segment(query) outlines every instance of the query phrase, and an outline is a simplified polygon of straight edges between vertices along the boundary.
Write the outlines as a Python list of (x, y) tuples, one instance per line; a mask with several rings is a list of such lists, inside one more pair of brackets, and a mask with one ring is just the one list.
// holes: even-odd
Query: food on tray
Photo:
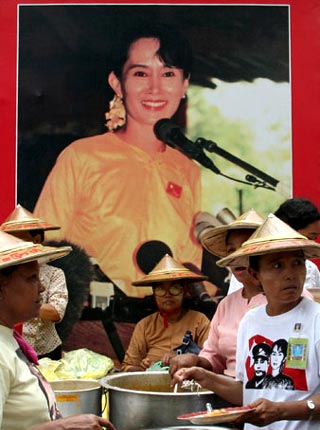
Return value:
[(232, 413), (243, 413), (248, 412), (253, 410), (254, 409), (247, 407), (249, 406), (243, 406), (239, 407), (234, 407), (224, 408), (214, 409), (214, 410), (210, 412), (206, 411), (199, 411), (187, 414), (181, 415), (176, 418), (181, 419), (188, 419), (188, 420), (199, 417), (203, 418), (205, 417), (206, 418), (213, 417), (221, 415), (226, 415)]

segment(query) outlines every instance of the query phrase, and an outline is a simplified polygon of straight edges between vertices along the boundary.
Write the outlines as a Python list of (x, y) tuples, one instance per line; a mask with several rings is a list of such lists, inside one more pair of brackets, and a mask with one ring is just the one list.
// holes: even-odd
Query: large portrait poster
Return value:
[[(6, 0), (1, 2), (1, 31), (2, 49), (0, 123), (1, 128), (0, 213), (1, 221), (19, 203), (33, 212), (48, 175), (60, 153), (75, 140), (105, 132), (105, 114), (113, 94), (107, 83), (108, 52), (117, 42), (117, 35), (132, 22), (141, 18), (152, 21), (155, 17), (183, 32), (192, 45), (194, 64), (186, 99), (176, 120), (191, 143), (205, 142), (204, 153), (212, 161), (214, 168), (209, 168), (199, 163), (201, 175), (201, 210), (214, 215), (227, 206), (236, 216), (253, 207), (263, 215), (275, 210), (283, 200), (293, 196), (307, 197), (319, 206), (319, 136), (320, 84), (319, 80), (320, 44), (318, 33), (320, 18), (320, 5), (313, 1), (287, 1), (207, 2), (200, 5), (190, 2), (122, 3), (94, 2), (35, 2)], [(118, 176), (118, 181), (135, 181), (135, 172), (130, 178)], [(141, 215), (141, 222), (151, 222), (146, 213)], [(118, 253), (127, 246), (120, 238)], [(84, 242), (93, 240), (84, 230)], [(173, 192), (179, 196), (180, 188), (173, 185)]]

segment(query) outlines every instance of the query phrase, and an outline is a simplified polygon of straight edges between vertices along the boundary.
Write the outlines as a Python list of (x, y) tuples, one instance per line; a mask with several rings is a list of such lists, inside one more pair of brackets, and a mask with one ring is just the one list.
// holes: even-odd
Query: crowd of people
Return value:
[(298, 430), (318, 428), (320, 415), (320, 394), (319, 325), (320, 307), (318, 303), (302, 296), (306, 274), (306, 266), (305, 262), (307, 258), (320, 258), (320, 245), (297, 232), (273, 214), (269, 214), (262, 224), (238, 249), (218, 261), (218, 265), (232, 267), (247, 266), (250, 274), (261, 284), (267, 303), (248, 311), (239, 324), (237, 336), (236, 363), (236, 378), (228, 378), (211, 370), (196, 366), (171, 369), (172, 384), (191, 379), (235, 405), (245, 405), (252, 409), (241, 419), (245, 421), (244, 429), (264, 428), (269, 429), (294, 429)]
[[(0, 383), (0, 427), (4, 430), (64, 430), (115, 428), (106, 418), (90, 414), (62, 417), (57, 407), (52, 389), (37, 369), (38, 358), (46, 356), (58, 360), (61, 356), (61, 341), (55, 329), (63, 317), (68, 297), (64, 273), (45, 263), (70, 253), (71, 247), (50, 247), (43, 244), (44, 232), (83, 247), (110, 279), (123, 281), (119, 284), (127, 296), (142, 297), (153, 294), (158, 311), (137, 322), (120, 371), (148, 371), (156, 365), (169, 368), (173, 384), (193, 380), (225, 399), (226, 404), (247, 406), (253, 409), (241, 418), (245, 429), (295, 430), (318, 429), (320, 417), (320, 305), (313, 301), (307, 287), (320, 288), (319, 268), (309, 260), (320, 257), (320, 246), (316, 241), (320, 228), (320, 213), (307, 199), (290, 199), (265, 219), (252, 208), (224, 226), (208, 226), (199, 237), (203, 248), (218, 257), (217, 265), (232, 271), (230, 294), (219, 303), (211, 322), (203, 313), (188, 308), (185, 301), (190, 284), (207, 278), (197, 270), (201, 265), (201, 246), (193, 236), (195, 216), (201, 211), (199, 167), (185, 155), (162, 142), (155, 134), (154, 127), (159, 120), (173, 117), (186, 96), (191, 70), (191, 52), (184, 38), (165, 27), (152, 24), (136, 27), (115, 44), (116, 55), (110, 62), (108, 81), (115, 94), (106, 117), (108, 132), (73, 142), (60, 155), (46, 182), (33, 214), (19, 205), (0, 226)], [(166, 255), (143, 278), (135, 262), (136, 253), (147, 241), (163, 241), (174, 256)], [(177, 353), (187, 333), (197, 351)]]
[[(226, 225), (206, 228), (201, 237), (201, 243), (210, 252), (219, 257), (217, 266), (229, 268), (242, 287), (221, 300), (211, 322), (200, 312), (191, 310), (184, 306), (184, 299), (190, 283), (205, 280), (205, 276), (190, 270), (178, 260), (166, 254), (154, 268), (141, 279), (134, 281), (133, 286), (151, 287), (158, 311), (137, 323), (120, 371), (137, 371), (150, 370), (156, 365), (170, 370), (173, 384), (187, 380), (197, 381), (202, 387), (212, 390), (230, 405), (247, 406), (252, 409), (241, 417), (245, 429), (262, 427), (268, 429), (308, 429), (317, 428), (320, 416), (320, 365), (318, 356), (320, 307), (309, 295), (305, 283), (308, 259), (320, 257), (320, 246), (316, 241), (320, 225), (320, 216), (311, 222), (311, 238), (303, 235), (272, 213), (266, 219), (251, 209)], [(3, 348), (0, 355), (3, 390), (1, 400), (3, 429), (16, 428), (16, 407), (26, 419), (20, 428), (36, 430), (56, 428), (55, 420), (67, 429), (81, 424), (88, 428), (113, 428), (112, 424), (104, 418), (89, 414), (62, 418), (56, 406), (53, 391), (37, 369), (39, 355), (30, 344), (36, 349), (38, 344), (27, 337), (27, 331), (17, 329), (45, 319), (41, 313), (46, 291), (50, 286), (41, 275), (42, 267), (51, 266), (46, 263), (71, 252), (71, 247), (50, 247), (42, 245), (43, 239), (34, 241), (35, 236), (48, 229), (57, 227), (37, 218), (19, 205), (1, 225), (0, 294), (1, 320), (0, 331)], [(198, 351), (177, 354), (177, 349), (188, 331)], [(39, 332), (36, 339), (50, 340), (51, 332)], [(26, 403), (25, 396), (32, 392), (30, 400)], [(296, 204), (305, 203), (304, 199), (297, 199)]]

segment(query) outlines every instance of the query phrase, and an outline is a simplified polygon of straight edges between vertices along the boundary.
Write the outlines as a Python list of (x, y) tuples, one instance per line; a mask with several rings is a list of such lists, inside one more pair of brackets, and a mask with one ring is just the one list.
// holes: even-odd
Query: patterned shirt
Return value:
[[(65, 276), (63, 270), (46, 264), (40, 265), (40, 279), (45, 289), (41, 294), (43, 304), (51, 304), (58, 312), (61, 321), (64, 315), (68, 300), (68, 293)], [(55, 326), (56, 322), (43, 320), (39, 317), (31, 320), (23, 324), (23, 335), (27, 341), (27, 342), (31, 344), (39, 355), (43, 355), (52, 351), (62, 343)]]

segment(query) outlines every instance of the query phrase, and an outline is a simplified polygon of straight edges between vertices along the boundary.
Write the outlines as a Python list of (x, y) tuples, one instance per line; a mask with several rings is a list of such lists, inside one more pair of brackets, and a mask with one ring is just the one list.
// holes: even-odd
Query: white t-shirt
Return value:
[[(316, 264), (309, 260), (306, 260), (306, 278), (304, 286), (304, 288), (308, 289), (311, 288), (320, 288), (320, 273), (318, 268)], [(243, 287), (243, 284), (239, 282), (233, 274), (232, 274), (228, 291), (228, 295), (235, 291)]]
[[(237, 342), (236, 369), (236, 379), (243, 381), (243, 405), (248, 404), (260, 397), (279, 402), (303, 400), (320, 392), (320, 304), (304, 298), (295, 308), (288, 312), (280, 315), (271, 317), (267, 315), (265, 304), (249, 311), (244, 317), (239, 326)], [(257, 427), (250, 424), (245, 424), (245, 430), (253, 429), (284, 430), (306, 430), (319, 429), (320, 425), (319, 421), (286, 421), (282, 420), (263, 427)], [(300, 353), (306, 352), (306, 369), (299, 369), (289, 366), (287, 349), (290, 338), (300, 338), (308, 340), (308, 350), (299, 350), (299, 346), (293, 345), (291, 349)], [(267, 355), (271, 358), (269, 362), (266, 358), (264, 368), (261, 364), (263, 355), (260, 353), (260, 374), (257, 370), (259, 362), (256, 356), (257, 364), (255, 370), (254, 363), (253, 347), (258, 344), (268, 344), (270, 348)], [(286, 351), (281, 356), (275, 352)], [(259, 380), (258, 389), (254, 382)], [(299, 332), (293, 330), (300, 326)], [(277, 345), (272, 355), (272, 348)]]

